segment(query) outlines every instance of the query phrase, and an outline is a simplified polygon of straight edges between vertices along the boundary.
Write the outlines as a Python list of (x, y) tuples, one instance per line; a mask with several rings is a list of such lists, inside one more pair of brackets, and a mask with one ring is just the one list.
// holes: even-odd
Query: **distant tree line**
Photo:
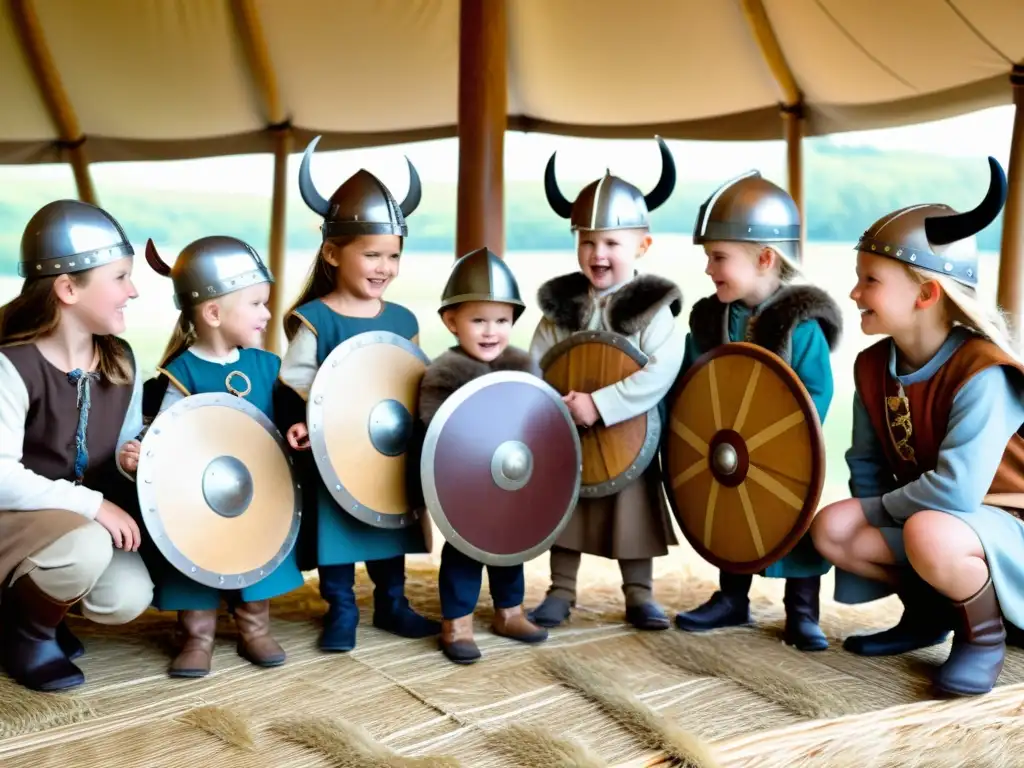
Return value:
[[(988, 170), (983, 158), (950, 158), (917, 153), (843, 147), (821, 140), (807, 143), (805, 151), (805, 189), (807, 212), (807, 236), (810, 241), (854, 242), (868, 225), (886, 212), (914, 203), (944, 202), (961, 211), (980, 202), (987, 188)], [(269, 197), (246, 194), (223, 195), (122, 187), (99, 189), (103, 205), (118, 218), (135, 244), (152, 237), (157, 244), (182, 245), (204, 235), (221, 234), (239, 237), (263, 252), (268, 245), (270, 205)], [(555, 216), (546, 203), (541, 180), (506, 184), (506, 249), (512, 251), (547, 251), (572, 247), (567, 221)], [(410, 235), (407, 248), (423, 252), (453, 252), (455, 245), (456, 189), (454, 184), (425, 183), (422, 204), (410, 220)], [(0, 188), (0, 273), (13, 274), (18, 256), (22, 231), (31, 214), (53, 197), (45, 183), (21, 183), (15, 188)], [(652, 216), (654, 233), (690, 233), (699, 207), (717, 184), (682, 179), (671, 199)], [(313, 251), (319, 245), (319, 219), (304, 206), (296, 191), (289, 190), (287, 249)], [(999, 250), (1002, 217), (978, 236), (982, 250)], [(567, 195), (581, 186), (565, 184)]]

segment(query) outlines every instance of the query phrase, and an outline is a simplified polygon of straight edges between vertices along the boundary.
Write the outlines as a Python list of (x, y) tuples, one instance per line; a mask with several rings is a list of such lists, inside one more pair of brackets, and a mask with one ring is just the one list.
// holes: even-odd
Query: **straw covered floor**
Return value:
[[(831, 603), (832, 578), (823, 581), (822, 626), (833, 642), (829, 651), (803, 655), (781, 644), (781, 582), (756, 578), (752, 595), (757, 626), (697, 636), (677, 631), (638, 633), (625, 624), (617, 564), (584, 557), (578, 609), (568, 626), (554, 630), (547, 644), (531, 647), (496, 637), (487, 631), (491, 613), (486, 585), (478, 608), (477, 637), (484, 660), (466, 668), (449, 663), (437, 649), (437, 638), (405, 641), (371, 626), (371, 584), (360, 567), (356, 592), (362, 609), (357, 649), (347, 654), (323, 654), (315, 648), (323, 605), (313, 579), (301, 590), (273, 602), (274, 632), (290, 656), (282, 668), (260, 670), (236, 656), (233, 621), (223, 612), (212, 675), (202, 680), (175, 680), (165, 675), (173, 653), (174, 614), (151, 611), (126, 628), (99, 627), (74, 616), (69, 621), (88, 649), (78, 662), (87, 675), (87, 685), (67, 694), (33, 694), (0, 677), (0, 766), (7, 768), (76, 768), (197, 766), (291, 768), (406, 766), (577, 766), (807, 767), (814, 766), (1010, 766), (1024, 762), (1024, 651), (1011, 649), (998, 689), (984, 698), (936, 701), (928, 688), (927, 671), (946, 657), (948, 645), (895, 658), (866, 659), (841, 651), (842, 636), (897, 621), (901, 608), (895, 598), (856, 608)], [(684, 545), (656, 563), (656, 597), (671, 613), (695, 606), (714, 590), (716, 573)], [(407, 593), (415, 608), (439, 618), (435, 561), (409, 559)], [(527, 565), (529, 607), (541, 599), (547, 584), (547, 556)]]

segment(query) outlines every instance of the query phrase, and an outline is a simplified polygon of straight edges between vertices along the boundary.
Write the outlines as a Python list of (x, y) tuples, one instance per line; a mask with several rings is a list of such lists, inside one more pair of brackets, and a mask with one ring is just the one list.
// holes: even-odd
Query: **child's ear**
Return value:
[(639, 242), (636, 257), (638, 259), (643, 257), (651, 246), (653, 239), (649, 232), (646, 232)]
[(332, 266), (337, 268), (339, 264), (340, 253), (338, 248), (332, 243), (326, 240), (321, 247), (321, 253), (324, 260)]
[(772, 248), (762, 247), (758, 256), (758, 266), (763, 270), (768, 270), (772, 268), (778, 257)]
[(914, 305), (920, 309), (926, 309), (936, 304), (942, 298), (942, 289), (937, 280), (930, 280), (921, 284), (918, 296)]
[(65, 305), (72, 305), (77, 303), (79, 296), (78, 287), (72, 278), (67, 274), (61, 274), (55, 279), (52, 290), (58, 301)]
[(205, 324), (215, 328), (220, 326), (222, 318), (220, 305), (215, 301), (207, 301), (201, 307), (200, 314)]
[(457, 336), (455, 320), (455, 311), (452, 309), (446, 309), (442, 314), (442, 321), (451, 334)]

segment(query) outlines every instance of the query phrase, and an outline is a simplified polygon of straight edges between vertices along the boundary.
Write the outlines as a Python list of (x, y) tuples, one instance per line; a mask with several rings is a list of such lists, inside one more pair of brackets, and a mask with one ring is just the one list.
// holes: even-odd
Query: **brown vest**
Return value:
[[(944, 365), (928, 380), (905, 386), (904, 392), (909, 404), (912, 433), (908, 442), (914, 453), (915, 463), (900, 455), (896, 443), (905, 436), (901, 428), (890, 428), (891, 419), (907, 409), (902, 404), (898, 411), (891, 410), (887, 401), (898, 396), (899, 383), (889, 375), (890, 339), (884, 339), (858, 354), (854, 368), (856, 387), (893, 473), (902, 486), (937, 468), (940, 445), (947, 432), (954, 397), (970, 378), (993, 365), (1008, 366), (1024, 373), (1024, 367), (987, 339), (976, 337), (964, 342)], [(1024, 438), (1018, 433), (1011, 437), (985, 499), (987, 503), (1011, 509), (1024, 509)]]
[[(8, 358), (23, 380), (28, 393), (29, 405), (25, 426), (22, 465), (47, 479), (75, 481), (76, 433), (79, 417), (76, 384), (70, 382), (65, 372), (59, 370), (46, 360), (33, 343), (1, 347), (0, 352)], [(115, 467), (117, 442), (133, 392), (132, 385), (115, 385), (103, 378), (90, 382), (91, 405), (86, 434), (89, 462), (82, 485), (103, 492)]]

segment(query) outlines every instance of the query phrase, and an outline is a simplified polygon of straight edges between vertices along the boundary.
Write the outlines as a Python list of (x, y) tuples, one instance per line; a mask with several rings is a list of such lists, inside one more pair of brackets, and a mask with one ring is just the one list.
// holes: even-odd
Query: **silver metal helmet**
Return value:
[(18, 269), (19, 275), (26, 278), (74, 273), (90, 269), (134, 255), (134, 250), (120, 224), (106, 211), (94, 205), (74, 200), (58, 200), (47, 204), (34, 214), (26, 226), (21, 240), (21, 253)]
[(784, 189), (762, 177), (759, 171), (752, 170), (723, 184), (700, 207), (694, 229), (693, 242), (699, 245), (715, 241), (745, 242), (772, 245), (797, 268), (801, 262), (800, 243), (801, 219), (799, 210), (791, 195)]
[(555, 172), (555, 153), (550, 157), (545, 172), (545, 190), (548, 203), (557, 215), (570, 219), (571, 230), (607, 230), (645, 228), (649, 227), (649, 213), (661, 206), (673, 193), (676, 181), (676, 169), (673, 157), (666, 143), (659, 137), (655, 137), (661, 153), (662, 171), (658, 183), (650, 193), (644, 196), (638, 188), (607, 171), (603, 177), (589, 184), (582, 189), (574, 202), (568, 201), (559, 190)]
[(159, 255), (152, 239), (146, 242), (146, 261), (159, 275), (172, 278), (175, 305), (179, 310), (194, 307), (206, 301), (264, 282), (274, 283), (273, 276), (256, 251), (243, 241), (227, 236), (209, 236), (194, 241), (183, 249), (172, 267), (168, 266)]
[(505, 261), (486, 248), (480, 248), (460, 258), (455, 264), (443, 291), (439, 313), (458, 304), (473, 301), (488, 301), (511, 304), (513, 308), (513, 324), (517, 320), (525, 309), (515, 277)]
[(862, 235), (854, 249), (892, 258), (917, 267), (947, 276), (966, 286), (976, 288), (978, 279), (978, 255), (975, 235), (994, 221), (1004, 206), (1007, 194), (1007, 179), (998, 161), (989, 156), (990, 180), (986, 197), (973, 209), (962, 214), (945, 204), (930, 204), (910, 206), (888, 214), (875, 222)]
[(390, 234), (404, 237), (408, 235), (406, 220), (417, 208), (421, 199), (421, 185), (417, 170), (406, 157), (410, 175), (409, 191), (400, 205), (389, 190), (374, 174), (361, 169), (338, 188), (329, 200), (322, 197), (311, 178), (310, 166), (312, 154), (321, 137), (312, 140), (305, 150), (299, 173), (299, 185), (301, 196), (308, 207), (325, 219), (321, 229), (324, 240), (344, 236), (376, 234)]

